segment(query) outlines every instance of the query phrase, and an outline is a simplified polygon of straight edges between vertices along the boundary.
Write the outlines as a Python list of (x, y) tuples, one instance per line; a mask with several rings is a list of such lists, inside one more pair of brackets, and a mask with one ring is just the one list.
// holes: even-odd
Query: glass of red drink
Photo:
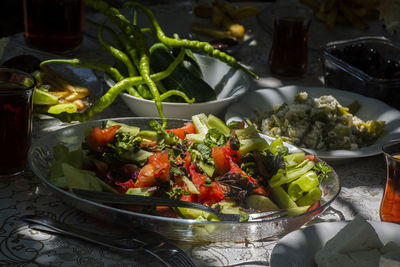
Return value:
[(36, 84), (35, 80), (30, 74), (14, 69), (0, 68), (0, 149), (0, 178), (18, 175), (23, 172), (27, 157), (27, 153), (31, 143), (32, 121), (32, 112), (33, 108), (32, 97), (34, 88)]
[(398, 140), (393, 140), (385, 144), (382, 148), (386, 159), (387, 167), (387, 177), (386, 184), (383, 197), (381, 204), (380, 211), (380, 216), (382, 221), (394, 222), (395, 223), (400, 223), (400, 139), (396, 139)]
[(32, 47), (53, 52), (65, 52), (73, 50), (81, 45), (83, 33), (84, 5), (84, 0), (23, 0), (24, 18), (24, 26), (25, 30), (24, 34), (27, 44)]
[(306, 7), (298, 4), (290, 4), (284, 5), (278, 4), (273, 7), (272, 13), (273, 15), (273, 25), (274, 25), (272, 45), (269, 56), (269, 65), (271, 73), (284, 77), (291, 78), (296, 78), (302, 76), (306, 71), (307, 65), (308, 49), (307, 44), (309, 29), (313, 12)]

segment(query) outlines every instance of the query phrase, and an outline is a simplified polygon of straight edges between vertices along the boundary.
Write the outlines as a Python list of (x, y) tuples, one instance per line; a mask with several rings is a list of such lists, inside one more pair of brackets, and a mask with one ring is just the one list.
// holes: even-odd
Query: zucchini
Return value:
[[(181, 64), (174, 70), (174, 71), (171, 75), (164, 79), (162, 81), (167, 90), (178, 90), (183, 92), (190, 98), (195, 98), (195, 102), (204, 102), (214, 100), (216, 99), (216, 94), (213, 88), (210, 86), (203, 80), (199, 78)], [(153, 71), (158, 72), (163, 71), (173, 62), (174, 58), (168, 47), (161, 43), (155, 43), (150, 49), (150, 63)]]

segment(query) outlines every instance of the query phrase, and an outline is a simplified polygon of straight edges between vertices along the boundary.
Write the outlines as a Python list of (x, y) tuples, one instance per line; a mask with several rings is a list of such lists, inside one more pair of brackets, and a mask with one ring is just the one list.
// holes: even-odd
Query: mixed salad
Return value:
[[(109, 191), (121, 194), (129, 194), (176, 199), (204, 204), (224, 213), (242, 214), (245, 221), (246, 214), (283, 209), (289, 209), (291, 215), (301, 213), (318, 206), (321, 196), (320, 182), (328, 176), (331, 169), (326, 163), (302, 152), (290, 153), (279, 137), (270, 143), (261, 137), (254, 126), (244, 127), (244, 122), (235, 122), (228, 125), (214, 115), (197, 114), (180, 128), (165, 130), (157, 120), (152, 120), (149, 125), (155, 130), (145, 130), (110, 120), (100, 127), (89, 129), (82, 146), (77, 149), (71, 150), (61, 144), (54, 147), (55, 162), (47, 179), (52, 183), (66, 190), (75, 188), (99, 191)], [(119, 208), (161, 216), (207, 220), (220, 220), (214, 215), (203, 211), (187, 208), (125, 206)]]

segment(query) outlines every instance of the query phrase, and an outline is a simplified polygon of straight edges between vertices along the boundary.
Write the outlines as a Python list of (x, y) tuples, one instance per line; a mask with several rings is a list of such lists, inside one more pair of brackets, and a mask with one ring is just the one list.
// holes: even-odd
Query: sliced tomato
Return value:
[[(196, 202), (196, 195), (194, 194), (190, 194), (186, 195), (182, 194), (180, 198), (180, 200), (185, 201), (192, 202)], [(182, 182), (181, 184), (181, 188), (187, 192), (189, 192), (189, 190), (186, 184), (187, 183)]]
[(216, 169), (216, 172), (219, 174), (223, 174), (229, 171), (230, 168), (229, 157), (226, 156), (227, 153), (225, 148), (223, 147), (217, 147), (217, 146), (212, 148), (212, 157), (214, 161)]
[(127, 180), (129, 181), (123, 182), (115, 182), (116, 186), (117, 185), (121, 187), (116, 188), (119, 192), (125, 194), (126, 191), (130, 188), (134, 188), (135, 186), (135, 184), (133, 180), (131, 179)]
[(313, 155), (306, 155), (305, 158), (310, 160), (311, 161), (315, 161), (315, 156)]
[(174, 133), (175, 136), (183, 140), (185, 139), (187, 133), (188, 134), (196, 133), (195, 127), (193, 123), (191, 122), (186, 122), (181, 128), (171, 129), (167, 129), (166, 132), (170, 132)]
[(230, 161), (236, 162), (236, 163), (240, 161), (240, 156), (239, 151), (234, 151), (230, 146), (228, 142), (225, 146), (219, 147), (213, 147), (212, 150), (212, 157), (214, 161), (216, 168), (218, 174), (223, 174), (229, 171), (230, 169)]
[(200, 188), (200, 186), (203, 186), (206, 181), (207, 177), (207, 176), (200, 173), (196, 171), (196, 167), (194, 163), (191, 163), (188, 170), (190, 175), (191, 175), (192, 181), (197, 187), (198, 188)]
[(156, 215), (164, 217), (177, 218), (178, 216), (178, 214), (173, 210), (170, 207), (158, 206), (156, 208)]
[(241, 173), (241, 175), (247, 177), (249, 181), (250, 182), (258, 186), (257, 188), (252, 191), (256, 194), (268, 196), (269, 194), (266, 188), (261, 185), (258, 184), (257, 180), (256, 180), (252, 177), (246, 174), (236, 163), (231, 160), (230, 163), (230, 168), (231, 166), (230, 172), (233, 173)]
[(152, 141), (154, 140), (149, 141), (145, 140), (147, 141), (143, 141), (140, 143), (140, 147), (155, 147), (157, 145), (157, 141)]
[(220, 202), (225, 199), (225, 193), (227, 193), (227, 191), (226, 187), (217, 182), (211, 182), (211, 185), (207, 186), (202, 186), (200, 190), (200, 194), (198, 197), (198, 202), (207, 205), (211, 206), (213, 204)]
[(113, 140), (116, 133), (121, 126), (119, 125), (115, 125), (109, 127), (105, 129), (102, 129), (98, 127), (93, 128), (90, 134), (86, 139), (86, 143), (89, 147), (90, 148), (96, 151), (101, 152), (105, 146)]
[(149, 161), (140, 171), (137, 179), (135, 183), (135, 187), (147, 187), (155, 185), (161, 182), (169, 181), (170, 177), (170, 171), (171, 167), (169, 159), (167, 152), (161, 152), (153, 154), (149, 157)]
[(189, 195), (182, 195), (180, 199), (181, 200), (183, 201), (194, 202), (196, 201), (195, 196), (196, 195), (191, 194)]
[(196, 171), (195, 164), (192, 163), (189, 167), (189, 172), (192, 178), (192, 182), (196, 185), (200, 192), (200, 194), (196, 195), (195, 198), (197, 197), (197, 202), (204, 204), (211, 205), (219, 202), (225, 199), (225, 193), (227, 192), (227, 188), (219, 183), (213, 181), (211, 184), (206, 184), (207, 176)]
[[(311, 211), (317, 209), (321, 206), (321, 203), (319, 199), (318, 201), (317, 201), (308, 208), (307, 211)], [(312, 215), (316, 215), (322, 212), (323, 210), (324, 209), (319, 209), (321, 210), (318, 210), (312, 213), (314, 214)]]

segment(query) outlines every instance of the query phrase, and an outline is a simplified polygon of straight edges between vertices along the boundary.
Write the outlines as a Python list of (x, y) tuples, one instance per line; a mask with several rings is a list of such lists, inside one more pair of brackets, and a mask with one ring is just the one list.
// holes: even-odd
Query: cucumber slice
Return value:
[(231, 133), (231, 129), (220, 119), (214, 115), (213, 114), (209, 114), (207, 122), (208, 127), (211, 128), (217, 129), (219, 131), (223, 134), (225, 135), (229, 135)]
[(122, 132), (130, 134), (131, 136), (135, 136), (140, 132), (140, 128), (138, 127), (133, 126), (129, 126), (129, 125), (117, 122), (111, 121), (113, 120), (108, 120), (106, 126), (107, 127), (118, 125), (122, 126), (117, 130), (120, 132)]
[(246, 201), (247, 207), (255, 210), (258, 212), (263, 212), (279, 210), (279, 207), (269, 198), (265, 196), (261, 195), (250, 195), (247, 199)]
[(203, 162), (204, 161), (200, 161), (199, 164), (200, 168), (210, 177), (214, 177), (213, 176), (215, 170), (214, 166), (212, 166)]
[(299, 206), (309, 206), (311, 205), (321, 198), (322, 192), (319, 187), (316, 187), (312, 189), (306, 194), (297, 200), (298, 207)]
[(122, 154), (121, 157), (121, 158), (130, 162), (142, 162), (144, 161), (154, 153), (149, 152), (145, 150), (140, 149), (138, 152), (128, 151)]
[(149, 187), (139, 187), (137, 188), (130, 188), (124, 193), (126, 194), (135, 195), (146, 196), (150, 196), (152, 195), (154, 191), (149, 191)]
[(47, 112), (53, 114), (59, 114), (63, 112), (72, 113), (76, 113), (77, 111), (77, 106), (73, 103), (62, 103), (54, 105), (53, 105), (48, 108)]
[(185, 183), (187, 187), (189, 192), (192, 194), (200, 194), (200, 191), (198, 189), (193, 183), (190, 179), (185, 176), (182, 176), (182, 179), (184, 183)]
[(53, 105), (57, 104), (59, 99), (57, 97), (50, 93), (43, 90), (37, 89), (35, 89), (33, 95), (33, 104), (42, 105)]
[(280, 208), (285, 209), (297, 208), (298, 207), (297, 205), (291, 198), (284, 189), (280, 186), (275, 186), (277, 187), (271, 186), (270, 185), (270, 190), (272, 194), (272, 197), (273, 201), (277, 203)]
[(188, 134), (187, 133), (186, 138), (189, 140), (197, 144), (202, 143), (205, 137), (205, 135), (203, 134)]
[(192, 116), (192, 121), (194, 125), (197, 132), (197, 133), (205, 135), (208, 133), (208, 127), (207, 123), (208, 119), (206, 115), (204, 113), (200, 113), (202, 114), (199, 114)]

